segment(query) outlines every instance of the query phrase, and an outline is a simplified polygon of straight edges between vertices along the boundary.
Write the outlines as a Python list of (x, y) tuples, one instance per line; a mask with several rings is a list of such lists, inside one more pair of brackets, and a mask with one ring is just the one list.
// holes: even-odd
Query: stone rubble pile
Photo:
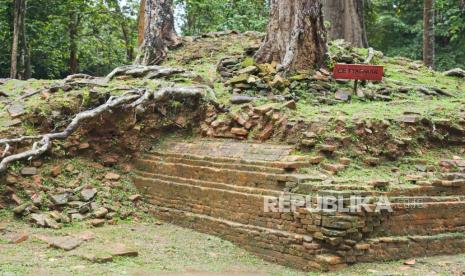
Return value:
[(291, 100), (281, 104), (267, 104), (254, 107), (250, 104), (243, 105), (240, 111), (223, 114), (218, 114), (215, 110), (211, 109), (207, 112), (205, 121), (201, 123), (201, 134), (206, 137), (223, 138), (233, 138), (241, 140), (249, 138), (253, 138), (257, 140), (264, 141), (270, 139), (273, 134), (276, 134), (284, 128), (287, 124), (288, 117), (285, 112), (296, 108), (296, 102)]
[[(2, 195), (14, 205), (13, 212), (16, 216), (26, 219), (36, 226), (56, 229), (60, 229), (63, 225), (86, 220), (90, 225), (97, 227), (107, 224), (116, 224), (118, 219), (126, 219), (132, 216), (137, 216), (136, 210), (143, 205), (141, 194), (131, 194), (131, 189), (125, 184), (126, 178), (115, 171), (111, 170), (105, 172), (103, 166), (98, 163), (91, 164), (90, 174), (90, 178), (85, 179), (80, 169), (76, 169), (72, 163), (65, 166), (57, 165), (45, 170), (41, 161), (34, 161), (31, 167), (25, 167), (18, 173), (10, 172), (6, 177), (6, 185)], [(50, 179), (55, 179), (63, 176), (61, 184), (50, 185)]]

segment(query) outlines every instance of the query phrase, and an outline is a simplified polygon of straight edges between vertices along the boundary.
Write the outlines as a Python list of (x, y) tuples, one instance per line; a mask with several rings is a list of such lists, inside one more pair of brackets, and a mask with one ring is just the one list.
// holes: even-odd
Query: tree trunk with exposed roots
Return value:
[(270, 17), (267, 29), (267, 35), (262, 45), (254, 57), (258, 63), (265, 63), (278, 62), (278, 72), (293, 72), (318, 67), (323, 63), (326, 50), (326, 37), (323, 19), (322, 6), (319, 0), (271, 0), (270, 5)]
[(364, 9), (364, 0), (324, 0), (323, 5), (324, 15), (325, 21), (329, 21), (330, 25), (328, 29), (328, 39), (330, 40), (343, 39), (356, 47), (360, 47), (368, 48), (368, 43), (365, 24)]
[(141, 0), (141, 8), (139, 16), (139, 32), (138, 39), (140, 46), (139, 53), (135, 63), (142, 65), (154, 65), (158, 64), (166, 58), (168, 47), (175, 47), (179, 45), (179, 40), (175, 32), (173, 8), (173, 0)]

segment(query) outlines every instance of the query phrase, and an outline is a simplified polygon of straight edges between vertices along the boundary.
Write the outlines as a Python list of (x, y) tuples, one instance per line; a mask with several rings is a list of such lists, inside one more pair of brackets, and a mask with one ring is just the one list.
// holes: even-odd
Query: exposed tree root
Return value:
[(42, 88), (44, 89), (39, 89), (26, 94), (21, 96), (21, 97), (18, 98), (19, 100), (23, 100), (27, 98), (31, 97), (37, 94), (48, 91), (50, 90), (46, 88)]
[(454, 77), (465, 78), (465, 70), (464, 70), (460, 68), (456, 68), (445, 72), (444, 73), (445, 76), (450, 76)]
[(392, 82), (398, 85), (403, 86), (410, 87), (427, 96), (442, 96), (451, 97), (455, 97), (457, 96), (443, 89), (436, 87), (420, 85), (408, 82), (403, 82), (396, 80), (385, 78), (385, 80)]
[(374, 49), (371, 47), (369, 48), (368, 49), (368, 55), (364, 63), (366, 64), (370, 64), (373, 59), (375, 55)]
[(299, 28), (300, 24), (299, 17), (297, 17), (296, 16), (294, 29), (291, 35), (291, 38), (284, 57), (282, 61), (282, 63), (277, 66), (277, 71), (281, 73), (286, 74), (289, 70), (294, 60), (296, 53), (298, 49), (299, 38), (303, 32), (304, 30), (301, 28)]
[[(110, 112), (116, 108), (123, 108), (141, 111), (145, 111), (144, 106), (147, 102), (154, 103), (166, 102), (172, 99), (191, 98), (204, 98), (215, 104), (215, 97), (214, 92), (211, 88), (204, 86), (194, 86), (190, 87), (170, 87), (162, 88), (156, 91), (150, 90), (131, 90), (120, 96), (113, 96), (108, 99), (107, 102), (93, 109), (76, 114), (68, 126), (63, 131), (34, 136), (25, 136), (8, 139), (0, 139), (0, 144), (5, 146), (0, 163), (0, 174), (5, 173), (11, 163), (22, 160), (29, 159), (40, 156), (50, 149), (54, 140), (63, 140), (67, 138), (76, 131), (83, 121), (97, 117), (106, 112)], [(27, 141), (33, 142), (32, 149), (16, 154), (9, 155), (10, 145)]]
[(154, 66), (132, 65), (128, 65), (126, 66), (118, 67), (105, 77), (104, 83), (108, 83), (110, 81), (115, 77), (121, 75), (126, 75), (134, 77), (144, 77), (149, 79), (163, 77), (167, 77), (171, 76), (175, 74), (183, 73), (187, 72), (183, 69), (175, 68), (160, 66)]
[[(107, 85), (101, 83), (93, 77), (89, 75), (83, 74), (74, 74), (76, 75), (71, 75), (67, 77), (60, 83), (52, 85), (50, 88), (42, 88), (25, 94), (19, 97), (17, 100), (21, 101), (41, 93), (49, 92), (54, 93), (61, 89), (65, 91), (68, 91), (78, 87), (78, 88), (85, 87), (93, 87), (97, 86), (102, 87), (106, 87)], [(11, 100), (8, 104), (12, 104)]]
[(215, 38), (225, 36), (234, 35), (232, 34), (236, 35), (241, 34), (238, 31), (234, 30), (229, 30), (225, 31), (211, 32), (203, 34), (202, 33), (201, 37), (206, 38)]
[(86, 74), (75, 74), (67, 76), (64, 80), (65, 83), (68, 83), (73, 81), (77, 79), (94, 79), (94, 77)]
[[(86, 74), (78, 74), (70, 75), (63, 80), (63, 82), (53, 85), (49, 88), (41, 88), (23, 95), (17, 99), (21, 101), (41, 93), (48, 92), (55, 92), (61, 89), (67, 91), (77, 88), (88, 87), (107, 87), (107, 83), (111, 81), (115, 76), (126, 75), (134, 77), (144, 77), (148, 79), (168, 77), (175, 74), (188, 73), (183, 69), (160, 66), (127, 65), (115, 69), (103, 79), (94, 77)], [(12, 100), (6, 103), (11, 104)], [(7, 97), (6, 93), (4, 96)]]

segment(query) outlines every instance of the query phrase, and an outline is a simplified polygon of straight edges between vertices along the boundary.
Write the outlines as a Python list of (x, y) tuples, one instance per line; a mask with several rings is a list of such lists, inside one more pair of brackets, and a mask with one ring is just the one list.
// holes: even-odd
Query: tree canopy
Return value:
[[(26, 31), (31, 52), (32, 76), (36, 78), (59, 78), (69, 74), (69, 63), (70, 49), (73, 42), (70, 38), (70, 29), (73, 23), (77, 23), (77, 35), (74, 42), (77, 43), (78, 71), (96, 75), (105, 74), (116, 66), (126, 63), (126, 49), (120, 22), (124, 20), (130, 27), (132, 34), (132, 39), (136, 39), (136, 29), (135, 24), (137, 16), (136, 11), (137, 1), (124, 1), (128, 4), (122, 8), (122, 14), (119, 14), (112, 1), (88, 0), (35, 0), (27, 2)], [(10, 62), (9, 57), (11, 49), (13, 4), (11, 0), (0, 0), (0, 38), (4, 43), (0, 51), (0, 76), (7, 76)]]

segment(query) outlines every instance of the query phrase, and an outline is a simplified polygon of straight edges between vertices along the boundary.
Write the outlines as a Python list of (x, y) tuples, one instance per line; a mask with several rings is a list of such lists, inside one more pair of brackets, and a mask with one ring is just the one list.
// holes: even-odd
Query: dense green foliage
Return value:
[(1, 43), (0, 52), (0, 77), (7, 76), (9, 75), (10, 63), (11, 39), (11, 26), (12, 18), (11, 9), (12, 5), (11, 1), (7, 0), (0, 0), (0, 39)]
[[(136, 45), (137, 27), (136, 29), (139, 0), (28, 0), (26, 23), (28, 43), (31, 53), (33, 78), (60, 78), (70, 73), (70, 57), (72, 45), (76, 45), (77, 51), (78, 71), (94, 75), (102, 75), (119, 65), (129, 63), (126, 50), (126, 43)], [(366, 10), (368, 35), (371, 46), (390, 56), (402, 55), (414, 59), (422, 59), (422, 26), (423, 0), (365, 0), (369, 2)], [(176, 0), (176, 25), (183, 35), (196, 35), (207, 32), (234, 29), (242, 32), (249, 30), (264, 31), (267, 23), (269, 0)], [(437, 68), (442, 70), (465, 65), (465, 5), (463, 0), (436, 0), (436, 34), (437, 38), (436, 57)], [(0, 77), (5, 77), (9, 75), (13, 12), (13, 0), (0, 0), (0, 40), (4, 46), (0, 48)], [(69, 32), (74, 25), (78, 34), (73, 38)], [(126, 24), (129, 33), (126, 37), (122, 30), (122, 24)]]
[[(405, 56), (414, 59), (422, 59), (423, 8), (423, 0), (372, 0), (367, 10), (367, 28), (369, 41), (372, 46), (390, 56)], [(465, 43), (465, 2), (461, 0), (436, 0), (436, 65), (437, 69), (442, 70), (465, 66), (465, 49), (463, 46)]]
[(266, 0), (177, 0), (178, 10), (184, 10), (184, 18), (181, 18), (182, 24), (182, 32), (187, 35), (197, 35), (206, 32), (228, 30), (236, 30), (242, 32), (252, 30), (264, 31), (268, 20), (268, 5)]
[[(74, 41), (77, 47), (78, 71), (95, 75), (101, 75), (118, 65), (126, 63), (126, 54), (125, 45), (121, 29), (122, 19), (131, 26), (133, 40), (136, 40), (136, 16), (133, 1), (124, 1), (129, 4), (120, 15), (115, 8), (115, 0), (104, 1), (98, 0), (29, 0), (27, 4), (26, 25), (28, 44), (31, 51), (31, 58), (33, 77), (38, 78), (61, 78), (69, 73), (70, 46)], [(0, 76), (9, 76), (11, 42), (13, 5), (13, 0), (0, 0), (0, 38), (4, 45), (0, 49)], [(70, 31), (72, 24), (76, 24), (77, 36), (71, 40)]]

